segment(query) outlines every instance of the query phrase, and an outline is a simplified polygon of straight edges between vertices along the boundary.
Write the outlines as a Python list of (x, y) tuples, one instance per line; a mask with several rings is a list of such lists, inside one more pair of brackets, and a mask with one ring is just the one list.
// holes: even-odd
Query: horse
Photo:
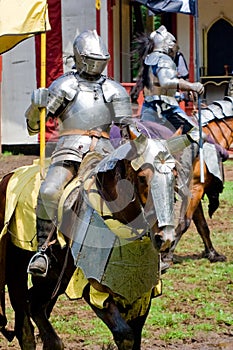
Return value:
[[(180, 219), (176, 229), (176, 238), (172, 247), (166, 255), (164, 254), (163, 259), (167, 259), (168, 261), (172, 261), (175, 249), (182, 236), (188, 229), (192, 219), (203, 241), (205, 249), (203, 256), (211, 262), (225, 261), (226, 257), (222, 254), (219, 254), (214, 248), (210, 238), (210, 232), (203, 211), (201, 200), (206, 193), (210, 203), (209, 208), (209, 215), (212, 216), (219, 206), (219, 195), (224, 187), (221, 181), (216, 180), (216, 176), (207, 169), (206, 163), (204, 166), (204, 172), (205, 180), (203, 185), (200, 180), (200, 162), (198, 156), (193, 161), (193, 177), (191, 180), (191, 200), (186, 209), (187, 203), (183, 202), (181, 209)], [(232, 96), (226, 96), (224, 100), (220, 101), (215, 101), (201, 112), (205, 114), (206, 121), (210, 121), (211, 127), (204, 126), (202, 130), (214, 140), (217, 146), (218, 144), (227, 149), (232, 141), (232, 125), (229, 118), (232, 116), (232, 106), (233, 100)], [(135, 39), (134, 44), (136, 56), (140, 63), (140, 68), (138, 77), (135, 85), (130, 92), (131, 100), (137, 104), (137, 100), (144, 87), (150, 84), (149, 66), (144, 63), (147, 56), (153, 52), (154, 48), (154, 43), (146, 33), (139, 33)], [(232, 89), (229, 88), (229, 95), (232, 95)], [(215, 123), (211, 121), (216, 118)], [(227, 136), (223, 135), (225, 130)], [(224, 122), (228, 124), (223, 126)], [(221, 130), (218, 129), (221, 124)], [(221, 123), (218, 119), (222, 119)], [(157, 123), (154, 123), (156, 128)], [(217, 137), (214, 136), (217, 132)]]
[[(192, 221), (192, 219), (204, 245), (204, 250), (202, 257), (208, 259), (211, 263), (218, 262), (222, 262), (226, 260), (225, 255), (218, 253), (214, 247), (210, 235), (210, 231), (203, 211), (202, 202), (204, 195), (207, 195), (209, 202), (209, 212), (210, 219), (219, 207), (219, 194), (223, 191), (224, 173), (223, 164), (220, 158), (215, 160), (215, 167), (220, 168), (220, 177), (210, 171), (205, 161), (204, 164), (204, 183), (200, 181), (200, 161), (197, 147), (190, 146), (190, 150), (186, 149), (191, 155), (190, 160), (192, 163), (190, 170), (190, 181), (189, 186), (190, 190), (190, 194), (182, 203), (180, 210), (176, 231), (175, 239), (169, 251), (162, 253), (162, 259), (168, 263), (172, 263), (175, 250), (182, 236), (189, 228)], [(232, 101), (231, 97), (226, 96), (224, 100), (217, 101), (212, 104), (203, 107), (202, 111), (204, 119), (203, 132), (206, 135), (210, 135), (215, 144), (211, 141), (210, 149), (212, 158), (215, 151), (215, 147), (219, 145), (224, 149), (228, 150), (233, 141), (233, 128), (232, 105)], [(135, 122), (138, 129), (149, 138), (158, 137), (158, 135), (163, 138), (168, 139), (174, 135), (172, 131), (165, 126), (154, 122), (136, 120)], [(182, 130), (177, 130), (175, 135), (180, 135)], [(222, 111), (227, 105), (227, 110)], [(181, 180), (185, 183), (185, 178)]]
[[(164, 167), (167, 161), (161, 158), (161, 148), (158, 153), (158, 142), (152, 140), (151, 147), (151, 163), (146, 162), (147, 166), (143, 166), (143, 155), (148, 146), (148, 138), (140, 138), (140, 142), (132, 141), (121, 146), (111, 155), (101, 159), (94, 153), (88, 154), (84, 159), (79, 170), (78, 178), (74, 187), (70, 184), (69, 194), (61, 207), (59, 233), (63, 233), (62, 237), (63, 245), (57, 242), (51, 246), (51, 267), (46, 278), (32, 276), (32, 287), (28, 288), (27, 266), (34, 252), (25, 250), (15, 245), (12, 240), (13, 237), (20, 242), (16, 232), (11, 232), (10, 223), (6, 221), (6, 206), (7, 196), (13, 197), (9, 186), (16, 173), (10, 173), (3, 178), (0, 184), (0, 228), (5, 227), (5, 232), (2, 236), (0, 243), (1, 253), (1, 298), (0, 321), (1, 331), (10, 341), (15, 334), (22, 350), (36, 350), (36, 345), (32, 320), (37, 324), (43, 344), (43, 349), (63, 350), (64, 346), (62, 341), (49, 321), (49, 317), (59, 295), (66, 292), (70, 285), (74, 273), (80, 274), (80, 269), (85, 272), (86, 282), (81, 290), (79, 298), (84, 298), (96, 314), (108, 327), (119, 350), (141, 350), (141, 335), (144, 324), (150, 309), (151, 299), (155, 296), (160, 294), (160, 261), (155, 236), (159, 231), (155, 208), (155, 195), (152, 191), (151, 183), (156, 180), (158, 173), (155, 167), (155, 159)], [(112, 253), (114, 262), (117, 256), (127, 260), (133, 241), (137, 246), (142, 258), (147, 256), (146, 269), (143, 261), (134, 275), (129, 273), (125, 279), (136, 282), (137, 287), (121, 289), (123, 273), (118, 279), (114, 269), (114, 263), (110, 265)], [(7, 285), (11, 304), (15, 312), (15, 328), (13, 333), (6, 329), (7, 320), (5, 315), (4, 290), (4, 285)], [(169, 165), (165, 170), (164, 175), (171, 187), (171, 202), (173, 206), (174, 167), (169, 156)], [(91, 236), (94, 230), (95, 235), (100, 232), (108, 232), (109, 236), (103, 235), (100, 245), (103, 248), (100, 255), (96, 245), (91, 251), (91, 255), (87, 254), (95, 239)], [(96, 260), (100, 262), (104, 272), (104, 276), (99, 276), (97, 271), (93, 271), (93, 266), (98, 267)], [(101, 308), (93, 299), (93, 294), (99, 293), (102, 301)], [(23, 195), (24, 206), (28, 205), (28, 210), (34, 212), (34, 204), (26, 203), (27, 196)], [(78, 231), (76, 223), (81, 218), (81, 223), (89, 223), (84, 231), (84, 224)], [(27, 242), (31, 246), (36, 238), (32, 228), (31, 237)], [(140, 284), (136, 278), (139, 272), (140, 278), (145, 275), (147, 280)], [(79, 239), (86, 231), (86, 241)], [(84, 256), (88, 256), (95, 261), (86, 260)], [(34, 173), (38, 176), (38, 166)], [(93, 226), (94, 221), (99, 229)], [(36, 182), (32, 176), (34, 187)], [(90, 220), (86, 222), (86, 214)], [(24, 175), (29, 171), (24, 169)], [(20, 183), (16, 180), (16, 187)], [(113, 227), (108, 223), (112, 221)], [(136, 258), (139, 263), (141, 258)], [(82, 248), (85, 252), (82, 256)]]
[[(202, 203), (202, 199), (206, 195), (209, 201), (208, 210), (209, 217), (211, 218), (219, 206), (219, 194), (223, 191), (224, 173), (223, 163), (219, 159), (220, 169), (222, 180), (210, 172), (205, 162), (204, 163), (204, 183), (200, 181), (200, 160), (198, 155), (194, 160), (192, 177), (190, 186), (191, 196), (185, 215), (180, 217), (180, 221), (176, 228), (176, 238), (168, 254), (163, 258), (171, 261), (175, 250), (182, 236), (189, 229), (192, 219), (196, 227), (198, 233), (203, 241), (204, 247), (203, 258), (207, 258), (212, 263), (226, 261), (226, 256), (217, 252), (212, 243), (210, 235), (210, 230), (204, 214)], [(233, 128), (232, 97), (226, 95), (225, 100), (215, 101), (208, 106), (204, 106), (201, 112), (204, 118), (203, 133), (210, 135), (217, 145), (219, 145), (228, 151), (233, 141)]]

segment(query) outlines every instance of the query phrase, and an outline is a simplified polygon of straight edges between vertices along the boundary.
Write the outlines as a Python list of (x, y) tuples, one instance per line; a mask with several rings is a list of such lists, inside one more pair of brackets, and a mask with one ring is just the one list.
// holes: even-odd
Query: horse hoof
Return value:
[(1, 332), (6, 339), (10, 342), (12, 342), (15, 336), (15, 332), (10, 330), (5, 329), (7, 328), (3, 328), (2, 327)]
[(172, 266), (170, 264), (162, 261), (160, 263), (160, 270), (161, 274), (163, 274), (167, 272), (167, 270)]
[(204, 258), (206, 258), (212, 263), (221, 262), (225, 262), (227, 260), (226, 256), (225, 256), (222, 254), (220, 254), (216, 252), (208, 252), (208, 253), (204, 251), (202, 254), (203, 259)]
[(210, 257), (209, 260), (211, 263), (221, 262), (225, 262), (227, 260), (226, 256), (222, 255), (217, 255), (219, 256)]

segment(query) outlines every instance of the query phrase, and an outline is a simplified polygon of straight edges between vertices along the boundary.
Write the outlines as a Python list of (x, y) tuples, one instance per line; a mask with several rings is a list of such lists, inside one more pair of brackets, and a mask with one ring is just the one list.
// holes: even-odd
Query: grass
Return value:
[[(212, 226), (211, 233), (211, 238), (216, 249), (227, 256), (227, 262), (211, 264), (207, 259), (196, 259), (190, 258), (185, 254), (199, 254), (203, 249), (203, 245), (193, 225), (181, 240), (177, 248), (176, 254), (184, 258), (182, 262), (173, 266), (164, 276), (163, 281), (163, 293), (162, 297), (153, 300), (151, 310), (147, 321), (145, 337), (152, 336), (155, 330), (162, 330), (159, 335), (159, 338), (167, 341), (173, 339), (189, 340), (193, 338), (197, 338), (201, 331), (203, 333), (214, 332), (220, 334), (232, 334), (233, 328), (233, 316), (232, 312), (233, 304), (233, 241), (231, 237), (233, 230), (233, 214), (232, 210), (233, 202), (233, 182), (229, 181), (225, 183), (225, 187), (220, 199), (220, 207), (215, 215), (217, 220), (225, 222), (225, 219), (230, 230), (221, 229), (221, 225)], [(205, 199), (203, 205), (207, 213), (207, 201)]]
[(12, 152), (8, 151), (5, 151), (2, 155), (3, 157), (7, 157), (12, 155)]

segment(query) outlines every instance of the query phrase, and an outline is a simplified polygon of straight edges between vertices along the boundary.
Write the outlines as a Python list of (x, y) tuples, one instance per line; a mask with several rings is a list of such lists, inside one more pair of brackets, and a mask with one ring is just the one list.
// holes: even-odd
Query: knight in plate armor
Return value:
[[(191, 82), (178, 77), (176, 64), (172, 58), (172, 54), (177, 44), (174, 36), (163, 25), (151, 33), (149, 37), (145, 35), (138, 39), (138, 50), (141, 61), (141, 70), (137, 81), (131, 95), (133, 101), (137, 98), (140, 91), (143, 90), (144, 94), (144, 102), (142, 107), (141, 118), (142, 121), (150, 121), (158, 123), (171, 129), (176, 130), (182, 127), (182, 134), (192, 143), (199, 143), (200, 134), (197, 120), (189, 116), (181, 109), (177, 100), (176, 96), (180, 96), (179, 91), (187, 92), (191, 91), (200, 95), (204, 93), (204, 86), (199, 82)], [(215, 145), (216, 149), (223, 161), (228, 158), (228, 154), (225, 149), (216, 143), (214, 139), (209, 135), (202, 134), (203, 140)]]
[[(132, 111), (129, 95), (120, 83), (114, 81), (102, 74), (110, 58), (107, 48), (94, 29), (79, 34), (74, 41), (73, 47), (75, 63), (75, 69), (63, 75), (54, 81), (48, 88), (40, 88), (33, 91), (31, 104), (26, 112), (26, 117), (29, 134), (33, 135), (40, 131), (40, 108), (47, 107), (47, 117), (58, 118), (60, 122), (60, 135), (54, 152), (51, 157), (51, 164), (40, 189), (37, 202), (36, 215), (38, 250), (29, 263), (28, 272), (34, 275), (46, 276), (49, 264), (49, 247), (56, 237), (57, 214), (58, 204), (64, 189), (69, 182), (77, 175), (80, 164), (87, 153), (94, 150), (103, 157), (113, 152), (114, 148), (109, 136), (112, 124), (121, 126), (121, 137), (127, 140), (127, 133), (130, 122), (126, 119), (131, 121)], [(158, 201), (156, 211), (158, 222), (161, 227), (161, 244), (167, 241), (172, 242), (170, 238), (174, 229), (173, 216), (168, 213), (164, 221), (164, 212), (168, 212), (165, 199), (162, 204)], [(171, 180), (171, 187), (156, 184), (156, 190), (160, 192), (157, 198), (169, 198), (169, 208), (173, 206), (174, 197), (171, 193), (173, 189)], [(186, 145), (182, 138), (175, 142), (183, 149)], [(163, 178), (171, 175), (165, 171), (161, 177), (157, 176), (159, 181), (165, 182)], [(144, 154), (144, 158), (148, 159), (148, 154)], [(168, 146), (166, 153), (170, 154)]]
[(176, 94), (179, 90), (186, 91), (193, 91), (199, 94), (204, 93), (204, 86), (199, 82), (192, 83), (188, 81), (178, 77), (175, 63), (171, 57), (170, 54), (176, 43), (176, 39), (171, 33), (167, 31), (166, 27), (162, 25), (156, 30), (151, 33), (148, 39), (147, 50), (144, 54), (142, 65), (143, 67), (143, 75), (137, 80), (137, 85), (141, 84), (144, 94), (144, 101), (142, 109), (141, 120), (147, 120), (159, 123), (176, 130), (182, 126), (184, 135), (189, 132), (188, 137), (193, 141), (198, 141), (198, 128), (196, 123), (189, 117), (185, 113), (179, 106), (179, 104), (176, 98)]
[(25, 114), (27, 122), (28, 131), (30, 135), (40, 132), (40, 107), (47, 107), (47, 117), (55, 117), (60, 119), (60, 133), (58, 142), (51, 158), (51, 164), (39, 192), (36, 211), (37, 219), (37, 230), (38, 252), (30, 262), (28, 268), (28, 272), (35, 275), (46, 276), (48, 267), (47, 249), (49, 232), (56, 232), (56, 219), (58, 202), (65, 187), (76, 175), (80, 164), (86, 153), (93, 150), (104, 156), (113, 150), (108, 134), (109, 128), (112, 122), (120, 124), (122, 117), (131, 117), (132, 113), (130, 99), (125, 89), (118, 83), (102, 74), (110, 58), (107, 48), (95, 30), (89, 30), (83, 32), (75, 38), (73, 45), (75, 67), (73, 71), (66, 73), (57, 79), (48, 88), (40, 88), (33, 91), (31, 104)]

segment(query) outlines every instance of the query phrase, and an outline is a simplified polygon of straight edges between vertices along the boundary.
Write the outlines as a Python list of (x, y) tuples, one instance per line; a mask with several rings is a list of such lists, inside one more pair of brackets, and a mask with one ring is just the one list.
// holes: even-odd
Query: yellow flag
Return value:
[(47, 0), (0, 0), (0, 54), (1, 54), (11, 49), (19, 43), (37, 33), (44, 32), (51, 29), (48, 18)]

